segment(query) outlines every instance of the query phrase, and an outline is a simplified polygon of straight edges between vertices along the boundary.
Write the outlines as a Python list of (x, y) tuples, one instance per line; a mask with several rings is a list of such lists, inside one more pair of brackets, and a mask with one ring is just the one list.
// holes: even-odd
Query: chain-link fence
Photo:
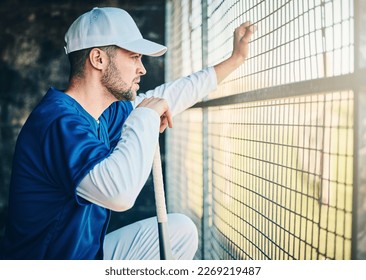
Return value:
[(167, 1), (166, 39), (169, 50), (167, 55), (166, 78), (170, 80), (217, 63), (228, 57), (232, 49), (233, 29), (249, 19), (258, 29), (250, 45), (250, 55), (245, 63), (234, 72), (205, 100), (175, 118), (174, 127), (167, 135), (166, 176), (168, 208), (170, 212), (183, 212), (190, 216), (197, 225), (201, 239), (196, 259), (337, 259), (366, 258), (365, 231), (365, 180), (362, 175), (364, 156), (363, 152), (365, 125), (363, 114), (365, 80), (361, 78), (365, 73), (365, 36), (360, 27), (365, 20), (365, 5), (362, 1), (344, 0), (248, 0)]

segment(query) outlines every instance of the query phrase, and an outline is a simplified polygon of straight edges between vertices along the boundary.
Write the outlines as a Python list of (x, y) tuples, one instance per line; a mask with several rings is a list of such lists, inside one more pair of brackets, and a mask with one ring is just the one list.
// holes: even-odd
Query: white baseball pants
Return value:
[[(109, 260), (160, 260), (157, 217), (153, 217), (139, 221), (114, 231), (106, 235), (104, 243), (104, 259)], [(168, 214), (168, 227), (173, 257), (176, 259), (188, 260), (193, 259), (198, 247), (198, 238), (197, 229), (193, 222), (186, 216), (182, 214)]]

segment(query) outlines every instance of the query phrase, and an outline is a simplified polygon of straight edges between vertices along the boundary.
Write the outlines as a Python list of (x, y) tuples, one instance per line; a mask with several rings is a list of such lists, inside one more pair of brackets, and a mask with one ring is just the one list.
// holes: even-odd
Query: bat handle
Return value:
[(166, 205), (162, 171), (161, 157), (159, 144), (158, 142), (156, 149), (153, 162), (153, 169), (152, 167), (154, 187), (156, 208), (157, 213), (158, 227), (159, 239), (160, 259), (163, 260), (173, 259), (172, 253), (171, 251), (169, 235), (167, 222), (168, 222)]

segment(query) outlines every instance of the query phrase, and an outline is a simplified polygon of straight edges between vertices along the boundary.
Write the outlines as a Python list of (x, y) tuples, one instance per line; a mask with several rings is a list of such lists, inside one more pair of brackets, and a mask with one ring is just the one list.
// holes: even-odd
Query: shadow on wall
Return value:
[[(0, 6), (0, 131), (0, 240), (4, 232), (12, 158), (17, 136), (28, 115), (45, 93), (50, 86), (62, 89), (66, 87), (68, 80), (69, 67), (67, 57), (64, 52), (64, 35), (68, 27), (78, 16), (94, 7), (113, 6), (126, 9), (136, 21), (144, 37), (155, 41), (164, 44), (165, 0), (144, 0), (140, 2), (116, 0), (105, 1), (37, 0), (33, 1), (17, 0), (2, 0)], [(124, 213), (113, 213), (109, 231), (137, 220), (155, 215), (152, 181), (149, 179), (137, 201), (134, 208)], [(164, 82), (164, 57), (156, 58), (147, 58), (142, 58), (148, 73), (141, 81), (141, 93)]]

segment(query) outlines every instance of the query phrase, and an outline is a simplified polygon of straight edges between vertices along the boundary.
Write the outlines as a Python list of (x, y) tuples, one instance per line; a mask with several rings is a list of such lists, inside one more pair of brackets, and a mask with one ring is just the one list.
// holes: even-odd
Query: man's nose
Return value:
[(147, 71), (146, 70), (141, 60), (140, 59), (140, 63), (137, 69), (138, 74), (141, 75), (145, 75)]

